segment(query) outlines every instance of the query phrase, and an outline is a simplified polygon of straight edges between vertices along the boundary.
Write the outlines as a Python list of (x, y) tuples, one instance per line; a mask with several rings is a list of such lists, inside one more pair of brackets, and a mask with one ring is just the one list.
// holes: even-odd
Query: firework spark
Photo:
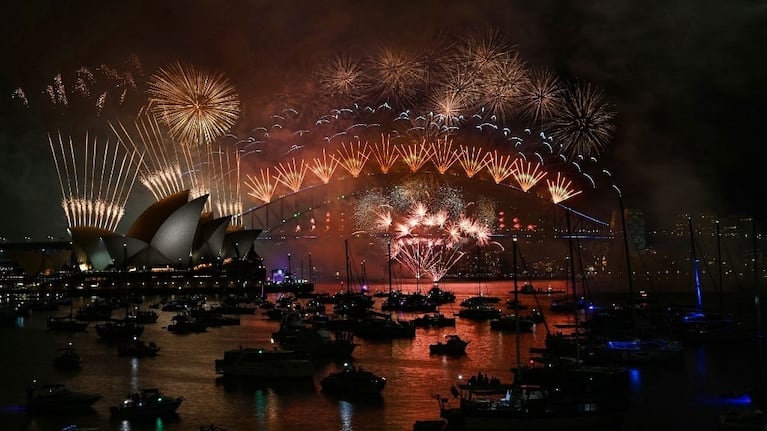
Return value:
[(261, 169), (258, 177), (247, 174), (246, 177), (245, 184), (251, 191), (247, 194), (265, 203), (270, 203), (276, 189), (277, 182), (272, 180), (276, 179), (272, 176), (271, 176), (268, 168), (265, 169)]
[(361, 172), (370, 156), (370, 151), (366, 142), (363, 146), (359, 141), (355, 144), (350, 144), (342, 143), (338, 153), (340, 156), (339, 163), (355, 178), (357, 178)]
[(500, 184), (505, 179), (513, 174), (513, 161), (510, 155), (499, 155), (497, 151), (493, 151), (492, 153), (486, 153), (484, 164), (492, 177), (496, 184)]
[(279, 163), (279, 165), (275, 167), (278, 173), (276, 178), (278, 182), (282, 184), (294, 193), (300, 190), (308, 167), (306, 163), (302, 160), (297, 167), (296, 160), (292, 159), (290, 163)]
[(324, 148), (322, 149), (322, 159), (316, 158), (313, 159), (313, 165), (309, 165), (309, 169), (321, 180), (323, 184), (328, 184), (340, 161), (332, 156), (328, 157)]
[(390, 144), (390, 135), (385, 137), (382, 133), (380, 143), (375, 143), (373, 150), (373, 154), (377, 162), (382, 173), (386, 175), (399, 158), (399, 154), (396, 150), (396, 147)]
[(148, 92), (151, 97), (152, 111), (169, 126), (171, 136), (187, 145), (207, 145), (228, 131), (238, 118), (240, 110), (238, 94), (228, 80), (222, 74), (210, 74), (199, 70), (192, 66), (175, 63), (165, 68), (161, 68), (148, 82)]
[(445, 174), (450, 167), (458, 160), (458, 153), (453, 149), (452, 140), (445, 136), (444, 138), (431, 144), (431, 160), (440, 174)]
[(463, 168), (468, 178), (472, 178), (485, 167), (486, 159), (484, 156), (480, 158), (481, 148), (477, 147), (473, 147), (461, 146), (458, 161)]
[(519, 186), (524, 192), (528, 191), (542, 179), (546, 176), (547, 172), (543, 171), (540, 164), (522, 160), (519, 158), (514, 160), (513, 167), (513, 175)]
[(564, 91), (562, 84), (558, 77), (546, 70), (540, 69), (535, 69), (529, 73), (529, 79), (526, 83), (525, 88), (521, 97), (522, 101), (522, 111), (532, 120), (537, 124), (549, 120), (559, 108), (561, 104)]
[(557, 173), (557, 177), (556, 181), (546, 180), (553, 204), (557, 204), (581, 193), (581, 191), (571, 188), (571, 181), (566, 180), (560, 173)]
[[(48, 136), (49, 144), (59, 181), (62, 197), (62, 204), (69, 227), (96, 227), (114, 232), (125, 212), (124, 208), (137, 176), (142, 157), (135, 151), (121, 155), (118, 144), (111, 145), (108, 141), (101, 145), (95, 137), (91, 143), (88, 136), (85, 137), (85, 150), (83, 154), (75, 151), (75, 146), (70, 136), (67, 145), (59, 133), (58, 139)], [(79, 161), (77, 156), (82, 156)]]
[(549, 125), (552, 127), (551, 134), (555, 141), (561, 148), (559, 152), (571, 158), (575, 158), (580, 155), (586, 157), (599, 155), (607, 148), (615, 126), (611, 122), (615, 114), (612, 110), (612, 105), (606, 102), (602, 92), (589, 84), (578, 83), (565, 95), (561, 108), (556, 111), (552, 120)]
[(422, 141), (420, 144), (416, 143), (408, 145), (402, 145), (398, 147), (398, 150), (404, 163), (406, 163), (411, 172), (415, 173), (430, 160), (430, 148), (426, 141)]
[(184, 163), (186, 159), (178, 152), (178, 148), (168, 139), (167, 134), (154, 117), (143, 112), (139, 115), (130, 129), (125, 127), (119, 120), (116, 124), (110, 122), (110, 126), (120, 142), (126, 147), (144, 154), (143, 162), (140, 167), (139, 180), (153, 195), (158, 201), (168, 196), (186, 189), (192, 185), (184, 183), (184, 172), (188, 172), (193, 169)]

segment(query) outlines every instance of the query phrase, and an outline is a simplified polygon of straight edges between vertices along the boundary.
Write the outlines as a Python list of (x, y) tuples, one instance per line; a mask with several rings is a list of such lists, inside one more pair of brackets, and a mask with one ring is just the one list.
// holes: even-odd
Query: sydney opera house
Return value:
[[(71, 265), (74, 275), (68, 278), (83, 280), (98, 277), (103, 280), (156, 280), (158, 274), (182, 274), (186, 276), (198, 273), (225, 276), (229, 279), (241, 282), (246, 280), (263, 281), (265, 276), (262, 260), (254, 250), (254, 242), (262, 231), (234, 227), (230, 225), (231, 216), (215, 218), (205, 208), (208, 194), (190, 200), (190, 192), (186, 190), (169, 196), (154, 203), (143, 211), (124, 235), (101, 228), (80, 226), (70, 227), (71, 249), (52, 253), (51, 249), (44, 256), (37, 252), (5, 252), (6, 257), (10, 259), (28, 275), (50, 270), (60, 273), (63, 266)], [(48, 261), (40, 271), (41, 262), (45, 261), (47, 255)]]

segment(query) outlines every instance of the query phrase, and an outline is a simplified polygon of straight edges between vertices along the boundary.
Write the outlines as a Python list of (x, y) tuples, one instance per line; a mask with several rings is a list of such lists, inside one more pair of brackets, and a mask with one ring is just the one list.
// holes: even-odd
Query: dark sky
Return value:
[[(614, 138), (602, 159), (623, 189), (627, 206), (642, 209), (656, 220), (687, 211), (704, 211), (721, 216), (736, 214), (766, 216), (760, 142), (766, 117), (767, 7), (762, 2), (681, 0), (668, 2), (606, 1), (444, 1), (233, 1), (165, 0), (113, 2), (80, 1), (3, 1), (2, 51), (0, 141), (0, 187), (4, 210), (0, 214), (0, 235), (13, 239), (63, 235), (64, 223), (58, 186), (45, 134), (51, 128), (46, 119), (18, 113), (10, 96), (15, 87), (42, 90), (56, 73), (74, 70), (81, 65), (113, 64), (135, 53), (147, 69), (178, 60), (221, 70), (233, 81), (241, 96), (245, 113), (254, 114), (265, 100), (298, 71), (343, 49), (364, 52), (382, 45), (427, 45), (439, 31), (458, 32), (489, 25), (502, 31), (515, 45), (526, 62), (553, 70), (562, 78), (583, 80), (601, 87), (616, 109)], [(239, 123), (251, 121), (243, 114)]]

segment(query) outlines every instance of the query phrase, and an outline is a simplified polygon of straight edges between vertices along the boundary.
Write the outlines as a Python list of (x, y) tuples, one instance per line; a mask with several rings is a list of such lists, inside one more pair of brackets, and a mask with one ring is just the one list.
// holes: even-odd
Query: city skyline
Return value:
[[(305, 84), (299, 74), (332, 62), (340, 52), (369, 52), (383, 47), (436, 47), (433, 35), (494, 28), (519, 54), (526, 66), (552, 70), (563, 80), (595, 87), (609, 104), (609, 139), (600, 143), (599, 164), (610, 170), (624, 195), (626, 206), (644, 210), (653, 221), (684, 212), (713, 213), (725, 217), (736, 213), (763, 219), (759, 193), (747, 185), (758, 184), (756, 120), (765, 90), (756, 83), (765, 62), (748, 55), (746, 42), (756, 41), (763, 30), (754, 28), (760, 13), (745, 6), (681, 4), (648, 11), (628, 3), (612, 4), (610, 10), (589, 5), (574, 7), (541, 3), (533, 9), (514, 3), (486, 1), (476, 5), (422, 3), (404, 12), (393, 3), (356, 2), (298, 6), (254, 5), (249, 2), (235, 2), (221, 8), (176, 2), (111, 6), (87, 5), (6, 6), (16, 19), (2, 45), (3, 52), (15, 61), (0, 75), (4, 96), (0, 141), (5, 153), (0, 168), (3, 199), (13, 209), (0, 216), (0, 234), (19, 240), (28, 235), (36, 238), (63, 233), (66, 222), (46, 135), (68, 123), (80, 113), (74, 104), (65, 111), (32, 107), (20, 110), (13, 91), (22, 87), (33, 97), (60, 76), (72, 75), (79, 67), (122, 64), (129, 58), (138, 58), (146, 76), (153, 76), (157, 69), (177, 61), (223, 74), (239, 93), (238, 121), (227, 125), (226, 132), (243, 138), (275, 112), (274, 95)], [(153, 197), (137, 185), (126, 206), (126, 219), (131, 222)], [(107, 121), (91, 112), (76, 119), (85, 125)], [(35, 23), (51, 29), (53, 34), (34, 35), (29, 31)], [(383, 24), (380, 16), (392, 16)], [(198, 32), (194, 24), (209, 30)], [(385, 102), (387, 93), (376, 98)]]

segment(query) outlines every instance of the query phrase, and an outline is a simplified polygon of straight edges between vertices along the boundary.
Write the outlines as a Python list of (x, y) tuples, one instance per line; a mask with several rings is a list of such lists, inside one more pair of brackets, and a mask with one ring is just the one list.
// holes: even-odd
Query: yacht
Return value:
[(291, 350), (284, 350), (277, 348), (269, 349), (261, 347), (242, 347), (226, 351), (223, 358), (215, 359), (215, 373), (227, 377), (294, 378), (313, 378), (315, 368), (314, 363), (307, 355)]

